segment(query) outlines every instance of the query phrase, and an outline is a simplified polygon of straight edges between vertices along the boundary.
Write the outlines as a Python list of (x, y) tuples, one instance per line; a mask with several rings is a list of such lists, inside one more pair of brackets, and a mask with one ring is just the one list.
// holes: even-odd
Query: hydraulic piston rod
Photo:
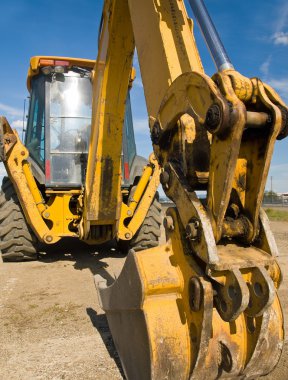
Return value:
[(205, 41), (216, 66), (218, 71), (222, 71), (228, 69), (235, 69), (225, 49), (217, 31), (212, 20), (204, 3), (203, 0), (189, 0), (189, 2), (197, 22), (203, 35)]

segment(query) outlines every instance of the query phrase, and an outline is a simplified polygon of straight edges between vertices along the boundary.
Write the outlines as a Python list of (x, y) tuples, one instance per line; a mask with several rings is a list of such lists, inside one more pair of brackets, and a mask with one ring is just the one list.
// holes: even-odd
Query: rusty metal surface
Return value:
[[(224, 70), (210, 78), (203, 73), (194, 39), (184, 38), (187, 28), (184, 1), (166, 0), (158, 2), (129, 0), (131, 22), (140, 64), (149, 117), (150, 132), (156, 158), (163, 169), (161, 181), (165, 193), (176, 205), (176, 210), (168, 210), (165, 222), (167, 237), (167, 245), (138, 253), (130, 252), (120, 277), (110, 287), (98, 286), (99, 294), (128, 379), (190, 379), (251, 378), (267, 373), (276, 365), (282, 349), (283, 335), (283, 317), (277, 294), (282, 275), (276, 260), (277, 250), (264, 213), (260, 209), (275, 141), (287, 135), (288, 109), (275, 92), (259, 80), (247, 78), (233, 70)], [(195, 190), (207, 190), (207, 201), (200, 201)], [(193, 62), (187, 49), (189, 45), (195, 56)], [(129, 326), (135, 326), (136, 334), (129, 334)], [(268, 363), (261, 363), (262, 356)], [(116, 1), (106, 3), (115, 6)], [(197, 71), (192, 71), (193, 64)]]
[(149, 158), (150, 163), (143, 171), (143, 173), (136, 187), (135, 192), (133, 195), (133, 199), (127, 205), (122, 202), (121, 209), (121, 214), (117, 231), (117, 238), (123, 240), (131, 240), (133, 236), (137, 233), (146, 216), (157, 191), (160, 182), (159, 178), (160, 174), (160, 167), (153, 153)]
[[(167, 245), (140, 252), (130, 252), (120, 276), (111, 286), (107, 286), (101, 277), (97, 276), (95, 280), (102, 306), (106, 313), (115, 344), (119, 354), (127, 379), (209, 379), (232, 378), (249, 379), (267, 373), (276, 365), (281, 353), (283, 341), (283, 323), (282, 314), (275, 288), (273, 287), (274, 296), (267, 301), (265, 310), (254, 309), (254, 301), (248, 289), (248, 297), (242, 310), (234, 319), (225, 322), (218, 309), (215, 297), (219, 297), (219, 288), (211, 274), (207, 276), (193, 258), (187, 239), (183, 238), (184, 230), (178, 214), (174, 208), (167, 210), (167, 216), (174, 221), (167, 226)], [(248, 266), (243, 272), (238, 271), (238, 281), (242, 278), (248, 282), (248, 272), (256, 269)], [(263, 274), (256, 271), (253, 275), (257, 283)], [(264, 365), (260, 357), (265, 357), (267, 361)], [(227, 277), (223, 276), (223, 282), (226, 286)], [(231, 287), (229, 294), (233, 298)], [(249, 303), (253, 305), (249, 309)]]
[(196, 239), (190, 239), (191, 246), (196, 255), (200, 257), (205, 263), (217, 263), (218, 260), (215, 241), (212, 227), (209, 216), (194, 192), (189, 191), (177, 174), (175, 168), (169, 163), (165, 168), (165, 172), (168, 173), (169, 180), (167, 184), (166, 193), (175, 203), (181, 219), (182, 224), (186, 227), (194, 218), (199, 222), (199, 232)]
[[(29, 156), (29, 153), (26, 147), (21, 142), (15, 129), (14, 132), (5, 118), (1, 118), (0, 122), (2, 125), (2, 129), (4, 133), (4, 150), (6, 158), (4, 162), (5, 168), (10, 179), (13, 184), (26, 219), (29, 225), (35, 233), (38, 239), (49, 244), (57, 242), (59, 237), (51, 234), (49, 229), (45, 223), (40, 212), (40, 209), (37, 205), (37, 197), (42, 200), (42, 197), (36, 184), (27, 160)], [(25, 175), (26, 171), (30, 172), (30, 176)], [(32, 187), (35, 191), (31, 191)]]
[(6, 162), (7, 158), (7, 154), (9, 154), (9, 152), (17, 142), (17, 139), (10, 126), (10, 125), (5, 117), (0, 117), (0, 159), (2, 162)]

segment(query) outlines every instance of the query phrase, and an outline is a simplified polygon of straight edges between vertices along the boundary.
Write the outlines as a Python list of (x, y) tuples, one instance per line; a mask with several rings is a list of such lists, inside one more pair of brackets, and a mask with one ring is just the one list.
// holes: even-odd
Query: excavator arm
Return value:
[[(101, 234), (103, 241), (110, 240), (116, 236), (118, 240), (129, 241), (136, 234), (144, 219), (155, 196), (156, 191), (159, 185), (159, 166), (153, 155), (149, 158), (149, 164), (144, 168), (142, 177), (137, 185), (132, 202), (128, 205), (122, 201), (121, 184), (121, 174), (122, 132), (124, 123), (126, 98), (135, 76), (135, 71), (132, 65), (135, 45), (131, 21), (127, 15), (129, 11), (126, 3), (105, 2), (103, 10), (99, 39), (99, 48), (97, 60), (93, 72), (93, 99), (91, 133), (86, 176), (84, 188), (84, 207), (79, 228), (80, 238), (91, 243), (98, 242)], [(127, 18), (127, 23), (122, 22)]]
[(107, 226), (107, 241), (115, 236), (116, 224), (120, 217), (121, 195), (121, 175), (122, 131), (127, 93), (132, 67), (133, 56), (135, 46), (130, 18), (127, 23), (122, 23), (127, 11), (126, 7), (121, 3), (117, 5), (110, 2), (105, 2), (103, 12), (97, 62), (94, 69), (93, 86), (93, 98), (91, 132), (85, 184), (84, 205), (81, 233), (83, 239), (88, 240), (90, 236), (93, 241), (93, 228), (97, 230), (97, 225)]
[[(155, 155), (162, 170), (160, 179), (166, 195), (175, 203), (175, 207), (168, 209), (164, 221), (167, 240), (166, 245), (137, 253), (130, 251), (122, 272), (117, 280), (109, 287), (99, 278), (95, 278), (102, 307), (106, 313), (115, 344), (128, 379), (187, 379), (254, 378), (270, 372), (278, 362), (283, 346), (283, 317), (277, 293), (281, 280), (281, 272), (276, 259), (277, 249), (267, 217), (261, 207), (267, 176), (276, 139), (282, 139), (288, 135), (288, 108), (273, 89), (256, 78), (249, 79), (235, 71), (215, 29), (202, 0), (189, 0), (217, 67), (217, 73), (211, 78), (205, 74), (193, 35), (193, 22), (188, 18), (183, 0), (105, 0), (99, 57), (106, 62), (104, 72), (95, 72), (94, 104), (100, 105), (93, 117), (94, 122), (103, 118), (103, 134), (111, 128), (115, 133), (115, 142), (123, 111), (125, 89), (128, 85), (134, 47), (137, 49), (148, 113), (151, 138)], [(110, 155), (98, 156), (98, 147), (93, 156), (103, 179)], [(90, 203), (89, 189), (94, 189), (91, 178), (87, 194), (88, 204), (97, 211), (97, 203)], [(205, 190), (208, 197), (203, 201), (198, 198), (196, 190)], [(117, 171), (109, 182), (116, 193)], [(91, 195), (103, 200), (99, 193), (90, 190)], [(101, 128), (96, 139), (102, 145)], [(117, 219), (117, 210), (111, 219)]]

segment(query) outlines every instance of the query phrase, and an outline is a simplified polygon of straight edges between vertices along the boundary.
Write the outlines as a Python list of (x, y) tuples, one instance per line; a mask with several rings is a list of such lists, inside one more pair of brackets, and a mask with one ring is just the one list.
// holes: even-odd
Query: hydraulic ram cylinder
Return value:
[(222, 71), (228, 69), (234, 69), (233, 64), (232, 64), (224, 47), (217, 31), (212, 20), (204, 3), (203, 0), (189, 0), (190, 5), (204, 38), (218, 71)]

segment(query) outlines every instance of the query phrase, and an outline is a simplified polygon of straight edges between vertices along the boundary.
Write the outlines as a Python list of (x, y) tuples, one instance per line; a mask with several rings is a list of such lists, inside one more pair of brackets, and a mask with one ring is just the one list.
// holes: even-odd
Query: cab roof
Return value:
[(35, 56), (30, 59), (30, 65), (28, 70), (27, 81), (27, 88), (30, 93), (31, 87), (31, 79), (35, 76), (39, 74), (41, 67), (51, 65), (49, 66), (57, 65), (57, 63), (61, 63), (67, 67), (78, 66), (80, 67), (93, 69), (95, 65), (96, 60), (91, 60), (79, 58), (64, 57), (52, 56)]

